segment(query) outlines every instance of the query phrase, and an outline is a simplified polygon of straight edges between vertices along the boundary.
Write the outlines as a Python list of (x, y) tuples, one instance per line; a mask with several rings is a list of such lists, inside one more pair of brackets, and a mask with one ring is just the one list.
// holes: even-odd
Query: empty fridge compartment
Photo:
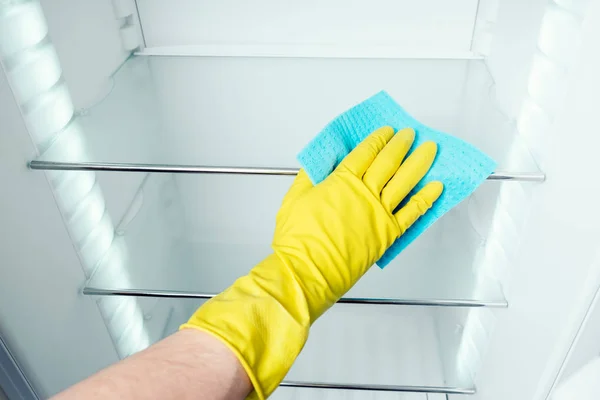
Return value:
[[(161, 297), (191, 297), (208, 298), (222, 291), (269, 254), (276, 213), (293, 177), (273, 176), (148, 174), (120, 223), (116, 224), (115, 239), (84, 288), (84, 293), (94, 295), (141, 295)], [(482, 266), (475, 262), (477, 254), (482, 251), (485, 240), (473, 226), (469, 214), (472, 201), (468, 200), (440, 220), (383, 270), (373, 267), (341, 301), (355, 303), (506, 307), (506, 301), (500, 284), (495, 278), (481, 273)]]
[(138, 11), (144, 31), (144, 52), (155, 54), (228, 54), (237, 55), (246, 54), (297, 55), (321, 55), (327, 57), (338, 57), (351, 54), (356, 55), (387, 57), (397, 55), (417, 54), (454, 56), (470, 54), (473, 31), (479, 8), (477, 0), (454, 0), (451, 4), (442, 0), (374, 0), (367, 2), (358, 1), (349, 3), (343, 0), (331, 0), (326, 3), (314, 1), (291, 4), (284, 4), (276, 0), (259, 0), (252, 3), (172, 0), (168, 3), (158, 0), (138, 1)]
[(282, 386), (269, 397), (270, 400), (293, 400), (308, 399), (331, 400), (359, 400), (367, 398), (370, 400), (446, 400), (446, 395), (442, 393), (438, 394), (413, 392), (371, 392), (367, 394), (365, 391), (358, 391), (350, 389), (341, 389), (333, 390), (309, 388), (300, 388), (294, 387)]
[[(466, 356), (464, 344), (468, 339), (461, 328), (467, 317), (477, 309), (464, 309), (465, 313), (453, 313), (453, 308), (441, 307), (372, 307), (368, 305), (336, 304), (329, 310), (312, 326), (307, 343), (282, 383), (276, 398), (289, 398), (284, 395), (292, 390), (289, 386), (304, 388), (297, 392), (300, 398), (314, 398), (318, 394), (334, 399), (354, 398), (330, 389), (361, 390), (354, 395), (361, 399), (369, 395), (376, 399), (404, 399), (400, 396), (391, 396), (384, 392), (409, 392), (471, 394), (476, 390), (473, 380), (479, 367), (472, 358)], [(160, 299), (171, 305), (173, 312), (162, 331), (166, 335), (176, 332), (180, 324), (184, 323), (203, 301), (190, 299)]]
[(494, 100), (494, 83), (483, 60), (447, 59), (354, 59), (235, 57), (180, 57), (132, 56), (113, 76), (112, 90), (102, 101), (78, 114), (41, 156), (31, 162), (31, 167), (41, 169), (85, 169), (129, 171), (294, 174), (297, 167), (295, 156), (334, 116), (381, 90), (387, 90), (408, 112), (427, 125), (453, 134), (479, 147), (499, 162), (495, 179), (543, 180), (543, 175), (515, 133), (514, 125), (497, 110)]

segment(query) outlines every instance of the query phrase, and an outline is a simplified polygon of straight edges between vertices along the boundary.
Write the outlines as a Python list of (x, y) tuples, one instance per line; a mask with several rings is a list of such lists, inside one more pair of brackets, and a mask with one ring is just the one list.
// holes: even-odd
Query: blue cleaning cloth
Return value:
[(321, 182), (329, 175), (348, 153), (373, 131), (383, 126), (390, 126), (397, 130), (408, 127), (413, 128), (416, 134), (411, 152), (422, 143), (430, 140), (438, 143), (438, 152), (432, 167), (424, 178), (414, 189), (405, 201), (427, 183), (436, 180), (441, 181), (444, 185), (443, 193), (430, 210), (410, 227), (385, 253), (377, 263), (381, 269), (388, 264), (414, 240), (438, 219), (468, 196), (495, 170), (496, 162), (475, 147), (446, 133), (428, 127), (413, 118), (390, 97), (386, 92), (382, 91), (340, 115), (328, 124), (296, 157), (314, 184)]

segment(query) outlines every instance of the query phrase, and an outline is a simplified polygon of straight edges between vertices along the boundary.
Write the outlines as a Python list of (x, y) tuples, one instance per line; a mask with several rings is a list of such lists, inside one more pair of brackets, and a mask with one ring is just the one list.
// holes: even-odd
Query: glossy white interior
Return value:
[[(496, 314), (484, 309), (454, 309), (437, 317), (443, 332), (462, 332), (453, 369), (475, 378), (479, 399), (546, 399), (558, 376), (597, 286), (597, 212), (593, 162), (597, 148), (594, 134), (599, 61), (597, 41), (600, 16), (599, 2), (587, 1), (506, 0), (495, 2), (481, 0), (479, 6), (486, 14), (475, 16), (472, 2), (452, 2), (458, 21), (465, 20), (480, 34), (472, 42), (489, 50), (484, 60), (496, 84), (493, 96), (510, 127), (519, 129), (549, 180), (540, 186), (515, 183), (494, 187), (486, 182), (465, 209), (458, 226), (465, 230), (470, 224), (486, 241), (482, 251), (470, 244), (462, 254), (481, 276), (492, 276), (504, 282), (511, 307)], [(131, 154), (145, 161), (158, 154), (176, 160), (176, 154), (217, 160), (239, 142), (239, 154), (256, 136), (241, 135), (238, 142), (228, 137), (248, 125), (227, 119), (229, 112), (200, 96), (205, 90), (221, 105), (235, 105), (237, 115), (250, 103), (246, 120), (254, 123), (264, 144), (274, 128), (262, 117), (267, 103), (280, 112), (285, 104), (307, 105), (310, 99), (311, 119), (284, 113), (278, 123), (307, 124), (287, 141), (275, 135), (272, 143), (278, 149), (272, 160), (292, 163), (296, 149), (334, 115), (380, 88), (398, 85), (391, 93), (416, 116), (426, 122), (499, 150), (505, 165), (521, 165), (523, 152), (514, 149), (514, 129), (498, 128), (498, 123), (469, 125), (481, 97), (465, 100), (461, 95), (472, 80), (466, 78), (465, 69), (444, 68), (429, 80), (439, 91), (402, 91), (403, 84), (421, 89), (422, 67), (412, 75), (396, 71), (397, 60), (346, 60), (347, 71), (326, 60), (307, 60), (290, 65), (289, 58), (270, 63), (264, 59), (206, 59), (173, 63), (162, 59), (142, 68), (142, 85), (149, 73), (156, 92), (143, 101), (162, 100), (146, 120), (128, 112), (142, 101), (101, 102), (125, 87), (107, 78), (130, 54), (123, 49), (112, 2), (42, 1), (75, 109), (101, 116), (107, 129), (94, 131), (95, 123), (89, 124), (89, 155), (111, 150), (108, 154), (121, 157)], [(0, 328), (42, 397), (47, 397), (118, 358), (93, 299), (78, 296), (84, 277), (45, 180), (23, 166), (35, 155), (4, 74), (0, 79), (2, 141), (2, 178), (11, 189), (2, 196), (3, 226), (15, 226), (2, 240), (3, 270), (11, 268), (0, 280)], [(164, 22), (177, 15), (197, 21), (189, 10), (199, 10), (197, 3), (178, 2), (162, 13), (163, 2), (139, 1), (142, 14), (157, 21), (146, 29), (153, 46), (173, 46), (210, 41), (218, 47), (227, 38), (225, 53), (230, 56), (249, 44), (238, 41), (266, 38), (236, 23), (209, 28), (211, 20), (202, 25), (180, 24), (167, 33)], [(168, 251), (169, 239), (185, 236), (201, 238), (208, 226), (219, 240), (237, 231), (218, 224), (218, 216), (199, 209), (205, 188), (191, 177), (176, 177), (166, 200), (179, 202), (181, 226), (156, 219), (154, 233), (130, 238), (156, 252)], [(410, 49), (413, 53), (449, 57), (440, 44), (461, 52), (473, 50), (459, 24), (440, 24), (436, 12), (451, 6), (441, 2), (386, 2), (386, 16), (408, 16), (410, 31), (390, 44), (418, 43)], [(97, 174), (114, 224), (126, 217), (144, 180), (144, 174)], [(146, 329), (155, 341), (172, 328), (171, 308), (165, 300), (144, 299), (139, 302), (147, 314)], [(275, 82), (289, 91), (283, 102), (270, 102), (266, 94), (277, 88), (253, 87), (243, 73)], [(331, 94), (316, 73), (322, 68), (345, 96), (321, 97), (316, 104), (310, 88)], [(387, 22), (385, 36), (370, 36), (370, 45), (405, 28)], [(369, 398), (358, 394), (334, 394), (322, 392), (309, 398)], [(288, 24), (270, 25), (271, 8), (260, 24), (276, 33)], [(362, 73), (373, 81), (360, 80), (360, 85), (345, 86), (341, 78), (351, 79)], [(189, 314), (191, 307), (176, 306), (179, 321)], [(453, 346), (440, 340), (442, 360)], [(183, 43), (191, 31), (198, 32), (201, 40)], [(256, 230), (266, 237), (268, 225), (261, 220)], [(261, 204), (271, 204), (280, 193), (273, 187), (271, 196)], [(489, 135), (480, 126), (512, 134)], [(50, 329), (31, 331), (31, 320)], [(282, 44), (272, 40), (266, 44), (270, 52)], [(294, 72), (288, 80), (278, 65)], [(262, 97), (242, 96), (251, 88)], [(399, 55), (385, 47), (378, 55)], [(285, 44), (291, 54), (306, 52)], [(56, 369), (57, 358), (71, 361)], [(225, 133), (215, 134), (216, 127), (223, 125)], [(245, 158), (244, 162), (260, 162), (264, 159)], [(223, 193), (234, 199), (223, 182)], [(350, 9), (347, 21), (357, 21)], [(295, 99), (291, 89), (305, 94)], [(224, 136), (228, 139), (222, 142), (208, 140)], [(178, 130), (145, 129), (160, 126)], [(222, 213), (231, 207), (224, 201)], [(219, 12), (218, 2), (209, 6)], [(172, 277), (165, 269), (164, 281)], [(361, 55), (362, 46), (352, 54)], [(102, 131), (110, 141), (102, 141)]]
[(296, 46), (328, 46), (331, 54), (336, 54), (337, 49), (345, 47), (371, 48), (379, 46), (401, 49), (405, 54), (419, 52), (454, 54), (467, 54), (470, 50), (478, 3), (476, 0), (456, 0), (449, 3), (442, 0), (429, 0), (416, 2), (409, 0), (344, 1), (340, 0), (326, 2), (312, 1), (299, 3), (262, 0), (249, 3), (233, 1), (193, 1), (179, 0), (166, 3), (159, 0), (145, 0), (137, 2), (141, 18), (144, 22), (145, 47), (197, 46), (216, 45), (222, 48), (250, 46), (266, 46), (281, 45), (288, 48)]
[[(483, 60), (384, 59), (334, 59), (219, 57), (149, 57), (137, 56), (127, 60), (111, 80), (110, 89), (105, 98), (82, 111), (76, 121), (84, 128), (87, 152), (75, 155), (70, 149), (73, 138), (70, 131), (59, 134), (54, 144), (39, 159), (47, 161), (113, 163), (132, 165), (142, 164), (275, 167), (295, 167), (297, 154), (333, 117), (382, 90), (386, 90), (397, 102), (416, 118), (427, 125), (453, 134), (479, 147), (498, 160), (498, 171), (539, 172), (538, 168), (517, 134), (514, 125), (496, 106), (494, 82)], [(512, 145), (522, 149), (517, 161), (507, 158)]]

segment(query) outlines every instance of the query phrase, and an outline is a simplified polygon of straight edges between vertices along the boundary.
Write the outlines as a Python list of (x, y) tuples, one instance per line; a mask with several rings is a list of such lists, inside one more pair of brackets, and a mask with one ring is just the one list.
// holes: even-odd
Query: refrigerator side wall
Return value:
[[(474, 399), (497, 400), (540, 400), (547, 399), (600, 282), (600, 268), (598, 246), (600, 239), (600, 211), (597, 206), (599, 190), (595, 183), (595, 162), (600, 143), (596, 134), (597, 96), (600, 85), (600, 52), (596, 43), (600, 33), (600, 1), (590, 1), (585, 13), (570, 13), (569, 8), (558, 8), (554, 2), (541, 2), (537, 20), (541, 23), (528, 59), (524, 49), (503, 49), (503, 56), (495, 59), (493, 51), (490, 58), (499, 88), (504, 88), (503, 108), (509, 111), (547, 177), (546, 183), (528, 188), (529, 214), (525, 220), (517, 252), (510, 260), (510, 284), (508, 293), (509, 309), (498, 314), (498, 323), (477, 381), (478, 392)], [(530, 61), (543, 56), (559, 66), (556, 71), (561, 74), (558, 79)], [(500, 6), (511, 8), (515, 16), (521, 2), (507, 1)], [(511, 63), (520, 66), (517, 82), (511, 80)], [(513, 31), (519, 29), (518, 19), (514, 19), (505, 25)], [(538, 97), (540, 88), (549, 96)], [(570, 7), (584, 3), (576, 1), (566, 5)], [(525, 71), (529, 71), (525, 80), (519, 78)], [(565, 46), (561, 38), (569, 38)], [(499, 39), (503, 32), (496, 32)]]
[(3, 189), (0, 198), (0, 225), (3, 229), (0, 244), (0, 331), (40, 397), (46, 398), (118, 359), (116, 353), (94, 300), (78, 293), (85, 277), (45, 176), (28, 170), (27, 162), (34, 154), (34, 148), (2, 70), (0, 76), (0, 180)]
[(112, 1), (108, 0), (85, 2), (73, 0), (40, 0), (49, 29), (49, 35), (59, 55), (64, 76), (69, 86), (70, 94), (77, 108), (88, 107), (99, 101), (109, 88), (108, 75), (117, 69), (120, 64), (130, 55), (123, 47), (119, 35), (119, 21), (116, 17), (113, 8)]
[[(80, 290), (85, 280), (81, 265), (62, 219), (51, 189), (43, 173), (27, 170), (27, 162), (35, 156), (35, 149), (15, 100), (8, 85), (4, 71), (0, 71), (0, 181), (5, 188), (0, 201), (0, 225), (12, 229), (3, 231), (0, 249), (0, 330), (9, 347), (41, 398), (45, 398), (67, 387), (118, 360), (116, 351), (94, 299), (80, 295)], [(77, 112), (98, 103), (111, 88), (110, 74), (128, 57), (129, 51), (124, 50), (119, 35), (119, 22), (115, 16), (112, 1), (82, 2), (74, 0), (41, 1), (49, 27), (49, 34), (57, 49), (66, 81)], [(127, 174), (118, 176), (103, 176), (98, 179), (106, 196), (106, 205), (114, 220), (120, 220), (144, 176)]]
[[(119, 21), (114, 14), (113, 3), (109, 0), (83, 2), (76, 0), (62, 0), (56, 1), (40, 0), (48, 26), (49, 34), (59, 56), (61, 68), (77, 113), (83, 112), (101, 102), (114, 87), (114, 83), (110, 77), (128, 57), (131, 52), (124, 50), (119, 35)], [(106, 174), (98, 174), (97, 178), (102, 188), (107, 207), (114, 222), (119, 221), (142, 182), (143, 174), (121, 174), (117, 176)]]

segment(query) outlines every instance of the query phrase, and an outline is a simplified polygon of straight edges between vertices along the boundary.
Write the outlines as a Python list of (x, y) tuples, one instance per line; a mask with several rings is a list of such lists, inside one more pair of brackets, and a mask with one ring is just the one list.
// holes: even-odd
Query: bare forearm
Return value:
[(57, 395), (54, 400), (119, 398), (128, 400), (143, 399), (208, 399), (212, 400), (231, 399), (244, 399), (252, 388), (251, 384), (246, 373), (233, 353), (217, 339), (201, 331), (187, 329), (178, 332), (147, 349), (100, 372)]
[[(404, 129), (395, 135), (392, 127), (383, 127), (374, 132), (346, 157), (334, 171), (321, 183), (313, 185), (307, 173), (301, 170), (284, 199), (277, 218), (273, 246), (274, 252), (253, 268), (249, 274), (240, 278), (229, 288), (200, 307), (178, 333), (145, 351), (94, 376), (59, 395), (58, 400), (120, 398), (130, 400), (151, 398), (170, 399), (240, 400), (247, 396), (264, 400), (277, 389), (304, 345), (311, 325), (357, 282), (384, 253), (442, 194), (444, 184), (435, 181), (427, 183), (405, 203), (417, 183), (424, 177), (434, 161), (438, 146), (432, 142), (423, 143), (403, 161), (416, 139), (413, 129)], [(203, 331), (211, 332), (221, 338), (227, 346)]]

